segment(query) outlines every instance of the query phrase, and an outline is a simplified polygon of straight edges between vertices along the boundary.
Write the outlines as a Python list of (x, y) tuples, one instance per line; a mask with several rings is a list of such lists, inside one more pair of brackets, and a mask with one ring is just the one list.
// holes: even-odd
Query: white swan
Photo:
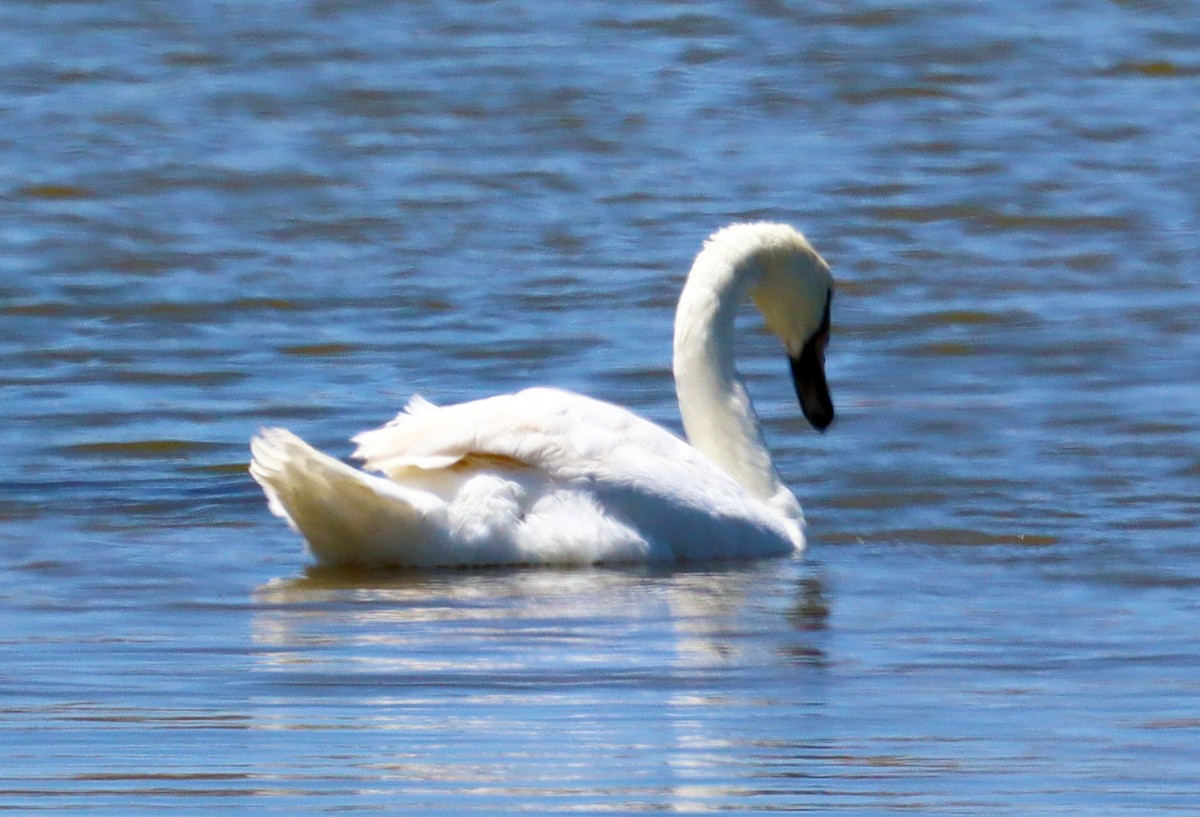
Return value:
[(749, 558), (794, 553), (804, 548), (803, 517), (799, 503), (781, 480), (764, 443), (757, 418), (732, 359), (735, 313), (746, 296), (751, 297), (789, 354), (800, 405), (811, 424), (822, 431), (834, 417), (823, 368), (834, 282), (828, 266), (800, 233), (784, 224), (734, 224), (712, 235), (695, 260), (677, 307), (674, 342), (674, 375), (687, 441), (621, 407), (563, 390), (540, 388), (439, 408), (416, 396), (388, 425), (356, 435), (356, 455), (372, 473), (358, 470), (318, 451), (284, 429), (265, 429), (253, 440), (250, 473), (265, 491), (271, 510), (303, 535), (320, 563), (427, 567), (510, 564), (573, 564)]

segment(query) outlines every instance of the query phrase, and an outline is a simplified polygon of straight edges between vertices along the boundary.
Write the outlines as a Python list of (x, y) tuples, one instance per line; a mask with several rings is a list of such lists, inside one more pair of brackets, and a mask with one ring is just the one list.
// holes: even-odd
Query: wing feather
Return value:
[(540, 470), (555, 479), (597, 478), (622, 462), (662, 471), (661, 462), (704, 458), (677, 436), (619, 406), (563, 390), (538, 388), (438, 408), (419, 398), (387, 425), (355, 436), (355, 457), (363, 461), (364, 467), (396, 478), (410, 469), (448, 469), (465, 460), (496, 458)]

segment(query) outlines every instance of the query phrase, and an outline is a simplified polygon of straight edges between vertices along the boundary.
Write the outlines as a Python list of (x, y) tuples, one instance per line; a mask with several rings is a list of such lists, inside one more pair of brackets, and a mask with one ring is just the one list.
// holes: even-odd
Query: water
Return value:
[[(1189, 3), (634, 3), (144, 3), (97, 0), (0, 6), (0, 395), (0, 770), (0, 807), (26, 813), (457, 813), (618, 811), (1127, 815), (1190, 812), (1200, 783), (1200, 274), (1200, 35)], [(352, 433), (384, 421), (415, 391), (447, 403), (540, 382), (585, 390), (677, 427), (668, 360), (673, 299), (702, 237), (733, 218), (785, 219), (806, 230), (840, 277), (828, 367), (840, 422), (822, 438), (803, 427), (776, 344), (747, 325), (740, 356), (782, 471), (807, 508), (811, 546), (804, 559), (683, 571), (597, 570), (351, 575), (314, 572), (298, 540), (272, 516), (245, 472), (248, 439), (260, 425), (285, 425), (341, 456)]]

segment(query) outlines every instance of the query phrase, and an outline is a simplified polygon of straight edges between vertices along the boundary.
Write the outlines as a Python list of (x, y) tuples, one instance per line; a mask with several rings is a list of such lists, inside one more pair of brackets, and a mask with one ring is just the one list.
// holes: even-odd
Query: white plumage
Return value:
[(775, 471), (746, 392), (732, 365), (732, 332), (737, 303), (751, 295), (789, 352), (804, 413), (821, 430), (833, 419), (822, 370), (832, 279), (827, 266), (799, 233), (784, 225), (750, 224), (731, 226), (715, 234), (695, 260), (676, 317), (675, 376), (688, 442), (619, 406), (558, 389), (538, 388), (440, 408), (415, 396), (402, 413), (385, 426), (355, 436), (362, 471), (319, 452), (288, 431), (268, 428), (253, 440), (250, 472), (266, 492), (271, 510), (303, 534), (320, 563), (430, 567), (509, 564), (577, 564), (746, 558), (799, 552), (804, 544), (801, 508)]

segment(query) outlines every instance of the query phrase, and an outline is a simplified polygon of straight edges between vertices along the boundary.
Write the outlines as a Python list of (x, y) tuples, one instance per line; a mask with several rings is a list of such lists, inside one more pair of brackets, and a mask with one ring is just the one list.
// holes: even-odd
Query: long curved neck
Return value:
[(711, 244), (697, 257), (680, 299), (676, 316), (674, 342), (674, 375), (683, 424), (689, 442), (729, 474), (750, 493), (790, 516), (800, 517), (799, 503), (781, 480), (764, 441), (758, 419), (744, 384), (736, 371), (733, 363), (735, 318), (739, 307), (762, 274), (751, 254), (727, 254)]

